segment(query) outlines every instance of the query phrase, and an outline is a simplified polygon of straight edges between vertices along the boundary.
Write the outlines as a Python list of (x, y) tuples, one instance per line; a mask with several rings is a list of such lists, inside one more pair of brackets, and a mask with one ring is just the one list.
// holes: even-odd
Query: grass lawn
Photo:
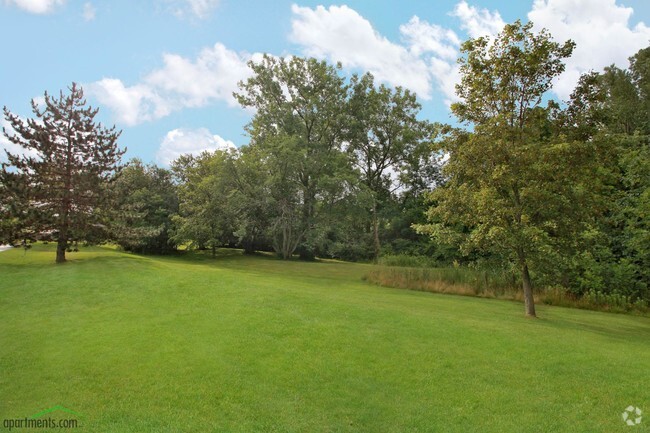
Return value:
[[(539, 320), (526, 319), (519, 303), (382, 288), (361, 281), (366, 266), (334, 262), (316, 263), (284, 262), (264, 257), (246, 257), (226, 252), (216, 259), (193, 254), (180, 257), (142, 257), (94, 247), (69, 255), (70, 262), (60, 267), (54, 264), (54, 245), (37, 245), (31, 251), (13, 250), (0, 253), (0, 420), (23, 418), (60, 404), (80, 415), (55, 411), (45, 416), (78, 418), (82, 432), (650, 432), (650, 322), (649, 318), (538, 306)], [(639, 406), (646, 416), (639, 426), (627, 427), (620, 416), (628, 405)]]

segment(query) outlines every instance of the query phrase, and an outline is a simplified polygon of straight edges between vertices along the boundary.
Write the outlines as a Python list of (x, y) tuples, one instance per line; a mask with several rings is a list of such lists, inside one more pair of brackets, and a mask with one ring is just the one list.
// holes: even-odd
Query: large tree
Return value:
[[(234, 94), (242, 106), (255, 108), (256, 113), (247, 130), (251, 138), (251, 145), (259, 148), (278, 164), (269, 167), (272, 177), (282, 184), (283, 191), (288, 194), (276, 200), (282, 211), (276, 225), (279, 244), (286, 246), (285, 253), (297, 247), (302, 258), (313, 258), (320, 234), (319, 221), (323, 207), (319, 205), (323, 196), (336, 189), (335, 180), (341, 177), (341, 172), (348, 170), (346, 159), (342, 158), (341, 145), (343, 140), (347, 87), (337, 68), (312, 58), (308, 59), (294, 57), (285, 59), (265, 55), (261, 61), (248, 63), (255, 75), (240, 84), (241, 92)], [(289, 165), (276, 157), (280, 152)]]
[(416, 119), (421, 107), (417, 101), (415, 94), (406, 89), (399, 87), (392, 89), (384, 85), (376, 86), (372, 75), (368, 73), (361, 77), (353, 76), (351, 85), (352, 90), (348, 105), (349, 118), (347, 127), (349, 144), (346, 149), (351, 155), (354, 166), (361, 174), (361, 180), (371, 193), (372, 201), (370, 230), (372, 234), (374, 257), (378, 258), (381, 251), (379, 212), (383, 204), (390, 201), (392, 192), (400, 186), (400, 172), (407, 171), (407, 166), (418, 163), (410, 159), (430, 148), (425, 140), (432, 131), (429, 123)]
[(554, 78), (564, 71), (563, 59), (571, 55), (574, 45), (571, 41), (560, 44), (554, 42), (548, 32), (532, 33), (532, 23), (524, 24), (518, 21), (505, 27), (493, 40), (485, 37), (469, 40), (462, 45), (463, 56), (460, 60), (461, 83), (456, 88), (461, 101), (452, 105), (452, 111), (460, 121), (473, 126), (473, 131), (453, 134), (442, 147), (450, 155), (444, 171), (449, 180), (445, 186), (434, 191), (433, 198), (436, 204), (431, 210), (431, 218), (442, 223), (427, 227), (430, 232), (441, 234), (449, 227), (458, 223), (470, 229), (467, 235), (461, 237), (464, 251), (473, 249), (491, 252), (519, 269), (522, 281), (526, 315), (535, 316), (530, 265), (549, 258), (560, 259), (562, 248), (571, 246), (571, 235), (579, 231), (584, 217), (588, 190), (583, 183), (588, 176), (589, 145), (584, 143), (566, 143), (554, 138), (551, 119), (552, 107), (542, 108), (542, 101)]
[[(114, 127), (106, 128), (94, 120), (99, 110), (87, 106), (81, 87), (74, 82), (66, 95), (62, 90), (58, 98), (52, 97), (46, 92), (43, 107), (32, 100), (32, 110), (35, 117), (25, 120), (4, 106), (4, 116), (11, 130), (2, 129), (8, 140), (25, 151), (21, 154), (14, 154), (7, 151), (7, 163), (3, 163), (1, 176), (3, 187), (10, 190), (13, 203), (3, 204), (4, 209), (15, 210), (13, 217), (19, 220), (18, 225), (28, 229), (33, 234), (49, 232), (57, 239), (56, 263), (66, 262), (65, 254), (70, 242), (85, 239), (104, 222), (103, 205), (106, 201), (108, 189), (106, 185), (115, 175), (124, 151), (118, 148), (117, 141), (120, 134)], [(14, 230), (13, 237), (22, 235)]]

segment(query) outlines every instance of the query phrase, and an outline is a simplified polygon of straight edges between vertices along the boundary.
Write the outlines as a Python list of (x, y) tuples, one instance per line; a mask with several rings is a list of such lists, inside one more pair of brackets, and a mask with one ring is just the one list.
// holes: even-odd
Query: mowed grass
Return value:
[[(69, 254), (70, 263), (55, 266), (53, 246), (37, 246), (26, 253), (14, 249), (0, 254), (0, 420), (23, 418), (60, 404), (78, 413), (78, 417), (58, 411), (51, 416), (78, 418), (81, 432), (588, 432), (650, 432), (650, 322), (648, 318), (539, 306), (540, 320), (525, 319), (520, 303), (382, 288), (361, 281), (367, 266), (333, 262), (310, 263), (286, 262), (264, 257), (246, 257), (226, 251), (215, 259), (193, 253), (180, 257), (142, 257), (96, 247)], [(647, 416), (639, 426), (627, 427), (620, 415), (629, 404), (640, 407)]]

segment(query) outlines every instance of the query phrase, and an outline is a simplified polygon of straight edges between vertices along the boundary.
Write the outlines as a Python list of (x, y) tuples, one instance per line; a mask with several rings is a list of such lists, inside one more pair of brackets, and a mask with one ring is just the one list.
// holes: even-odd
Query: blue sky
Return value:
[[(522, 0), (518, 1), (456, 0), (349, 1), (345, 2), (234, 0), (80, 0), (0, 0), (0, 38), (4, 41), (0, 77), (0, 104), (23, 116), (30, 116), (29, 100), (42, 96), (45, 90), (54, 95), (74, 81), (84, 85), (89, 103), (100, 108), (99, 120), (124, 130), (119, 145), (128, 147), (127, 156), (165, 165), (178, 154), (247, 143), (243, 130), (252, 113), (239, 108), (230, 95), (238, 82), (249, 74), (246, 62), (266, 52), (277, 56), (306, 55), (342, 62), (346, 73), (371, 71), (381, 82), (408, 87), (417, 92), (423, 106), (422, 117), (441, 122), (452, 122), (448, 108), (458, 76), (455, 63), (459, 43), (468, 38), (497, 33), (505, 22), (533, 20), (538, 28), (547, 27), (557, 40), (574, 39), (579, 46), (567, 64), (567, 72), (555, 83), (555, 97), (565, 101), (581, 73), (615, 63), (625, 68), (629, 56), (650, 44), (650, 2), (644, 0)], [(17, 152), (3, 136), (1, 146)]]

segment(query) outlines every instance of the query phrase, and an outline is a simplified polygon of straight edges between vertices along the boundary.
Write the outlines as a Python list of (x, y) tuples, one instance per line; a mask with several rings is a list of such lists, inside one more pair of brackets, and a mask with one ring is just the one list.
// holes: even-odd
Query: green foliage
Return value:
[[(383, 85), (376, 87), (372, 74), (366, 74), (360, 78), (354, 75), (351, 80), (351, 94), (348, 102), (349, 118), (347, 127), (348, 133), (346, 151), (350, 156), (354, 168), (360, 172), (361, 180), (371, 194), (372, 201), (370, 219), (367, 225), (370, 229), (373, 240), (373, 255), (376, 260), (381, 252), (380, 232), (385, 207), (390, 207), (394, 199), (392, 193), (404, 179), (411, 186), (422, 178), (423, 170), (418, 170), (420, 161), (428, 162), (432, 149), (429, 142), (435, 134), (435, 128), (427, 122), (418, 120), (417, 116), (421, 108), (414, 94), (399, 87), (393, 90)], [(437, 164), (431, 164), (432, 168), (437, 168)], [(393, 179), (397, 173), (399, 179)]]
[(238, 155), (232, 162), (233, 190), (230, 196), (230, 203), (235, 207), (234, 211), (237, 216), (235, 222), (235, 234), (240, 244), (244, 249), (245, 253), (251, 254), (260, 249), (268, 249), (270, 233), (268, 229), (271, 220), (273, 203), (270, 192), (270, 176), (263, 159), (257, 148), (253, 148), (249, 146), (243, 146)]
[(382, 255), (379, 259), (377, 263), (379, 265), (393, 267), (436, 267), (441, 264), (431, 257), (427, 256), (411, 255), (400, 254), (398, 255)]
[[(441, 143), (441, 150), (450, 156), (443, 173), (449, 178), (445, 185), (433, 191), (431, 198), (435, 205), (430, 211), (430, 218), (438, 223), (418, 227), (421, 232), (428, 233), (446, 243), (459, 242), (465, 255), (475, 250), (490, 253), (508, 263), (515, 263), (522, 273), (527, 315), (535, 315), (528, 267), (540, 266), (544, 260), (556, 261), (578, 232), (590, 209), (591, 146), (587, 143), (556, 141), (548, 132), (552, 127), (550, 116), (553, 107), (542, 108), (540, 104), (553, 79), (564, 71), (563, 59), (571, 54), (574, 45), (570, 40), (563, 45), (553, 42), (547, 32), (531, 33), (532, 24), (516, 23), (507, 26), (493, 41), (483, 38), (468, 40), (461, 48), (466, 57), (460, 59), (462, 82), (456, 88), (461, 101), (452, 105), (452, 110), (459, 120), (474, 124), (474, 132), (451, 131)], [(459, 225), (470, 229), (466, 234), (454, 230)]]
[(602, 199), (602, 215), (582, 238), (587, 240), (585, 250), (574, 259), (576, 277), (572, 279), (571, 290), (578, 293), (596, 290), (609, 294), (616, 292), (637, 299), (648, 299), (650, 283), (650, 257), (648, 253), (650, 234), (648, 198), (650, 194), (650, 128), (647, 120), (650, 116), (647, 87), (650, 71), (647, 66), (648, 49), (644, 49), (632, 57), (629, 70), (622, 70), (615, 66), (608, 67), (601, 73), (593, 72), (582, 77), (572, 97), (567, 113), (565, 133), (596, 144), (600, 166), (597, 173), (604, 181), (604, 186), (599, 193)]
[(267, 163), (274, 187), (275, 216), (273, 222), (273, 246), (285, 258), (289, 258), (297, 248), (303, 258), (313, 258), (317, 246), (322, 238), (319, 221), (326, 206), (322, 205), (320, 198), (325, 197), (325, 202), (340, 199), (343, 188), (339, 180), (349, 168), (341, 152), (344, 113), (341, 109), (345, 104), (347, 88), (338, 73), (338, 69), (318, 60), (295, 57), (287, 59), (264, 56), (259, 63), (248, 63), (255, 75), (240, 84), (241, 93), (234, 94), (242, 106), (255, 108), (256, 113), (247, 130), (251, 137), (251, 146), (259, 147), (264, 157), (269, 156)]
[(236, 227), (236, 204), (232, 199), (234, 191), (233, 161), (235, 157), (230, 151), (217, 151), (213, 153), (205, 152), (195, 158), (191, 157), (181, 158), (174, 163), (172, 169), (177, 178), (184, 180), (178, 187), (179, 213), (173, 217), (175, 228), (172, 238), (178, 245), (189, 242), (191, 246), (201, 249), (210, 248), (214, 256), (218, 247), (234, 243)]
[(115, 242), (127, 251), (162, 254), (171, 252), (176, 249), (176, 243), (170, 239), (172, 228), (172, 216), (178, 212), (178, 200), (176, 187), (172, 181), (172, 173), (168, 170), (152, 165), (144, 165), (139, 159), (132, 159), (123, 169), (113, 186), (115, 195), (115, 212), (113, 218), (112, 230)]
[(119, 149), (116, 144), (120, 133), (113, 128), (108, 129), (93, 121), (99, 110), (87, 107), (82, 88), (73, 82), (67, 95), (61, 91), (59, 98), (51, 97), (46, 91), (43, 107), (32, 101), (33, 118), (24, 120), (4, 106), (4, 117), (10, 126), (10, 130), (3, 129), (3, 133), (10, 142), (23, 149), (22, 155), (6, 152), (8, 162), (1, 165), (0, 184), (7, 194), (0, 203), (4, 240), (12, 242), (21, 239), (46, 235), (52, 235), (58, 242), (56, 261), (60, 263), (65, 261), (65, 253), (70, 242), (82, 240), (96, 241), (106, 234), (105, 228), (109, 224), (106, 213), (110, 189), (108, 185), (118, 170), (121, 157), (125, 151)]
[(266, 172), (267, 210), (270, 229), (267, 235), (277, 253), (285, 259), (298, 252), (303, 259), (312, 259), (315, 255), (356, 260), (378, 256), (382, 236), (393, 215), (385, 211), (395, 205), (395, 179), (391, 179), (390, 173), (404, 178), (409, 188), (436, 171), (424, 166), (431, 161), (431, 148), (427, 142), (435, 129), (427, 123), (417, 119), (420, 107), (414, 94), (401, 88), (392, 89), (375, 85), (372, 75), (353, 76), (348, 84), (339, 74), (340, 66), (334, 67), (320, 61), (295, 57), (285, 59), (266, 56), (259, 62), (250, 62), (255, 75), (239, 85), (241, 92), (235, 95), (243, 107), (255, 107), (256, 113), (247, 130), (251, 137), (248, 153), (260, 159), (259, 166)]

